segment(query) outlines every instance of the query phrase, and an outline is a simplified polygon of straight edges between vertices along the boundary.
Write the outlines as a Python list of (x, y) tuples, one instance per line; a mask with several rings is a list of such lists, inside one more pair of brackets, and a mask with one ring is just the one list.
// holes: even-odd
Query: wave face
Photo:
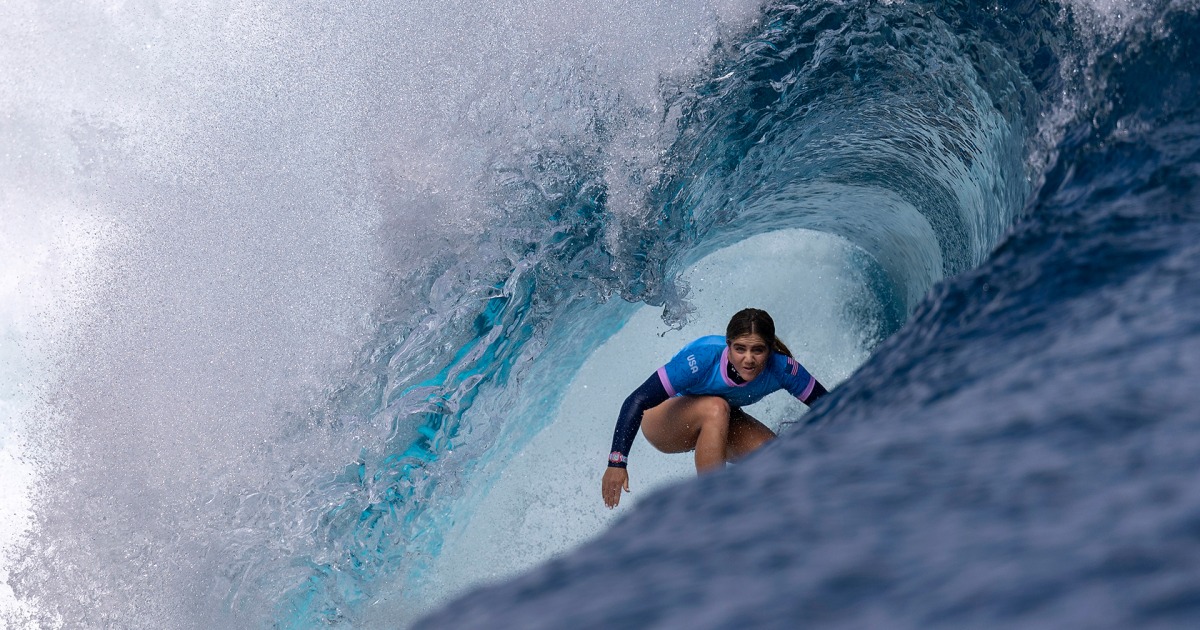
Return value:
[[(16, 364), (42, 384), (8, 393), (34, 474), (33, 521), (10, 569), (15, 623), (75, 627), (389, 627), (412, 622), (438, 600), (438, 558), (506, 468), (546, 425), (583, 362), (647, 303), (690, 336), (694, 294), (743, 295), (688, 270), (714, 252), (778, 231), (815, 231), (839, 243), (837, 290), (807, 281), (813, 300), (844, 298), (830, 330), (869, 358), (780, 441), (739, 466), (650, 496), (597, 540), (510, 582), (477, 591), (424, 619), (425, 627), (832, 625), (1118, 627), (1185, 624), (1196, 617), (1194, 461), (1198, 323), (1196, 258), (1200, 131), (1196, 4), (858, 2), (837, 3), (547, 3), (374, 3), (343, 9), (287, 3), (188, 8), (145, 3), (71, 11), (15, 2), (0, 29), (13, 78), (4, 84), (6, 159), (4, 210), (19, 219), (18, 246), (70, 259), (72, 247), (42, 247), (48, 225), (84, 225), (88, 265), (69, 268), (73, 282), (31, 282), (53, 298), (29, 301), (55, 325), (6, 329), (29, 349)], [(785, 271), (753, 269), (783, 294), (798, 286)], [(626, 392), (614, 387), (599, 404), (616, 410)]]
[[(1019, 45), (1054, 46), (1054, 30), (1042, 31), (1047, 9), (1034, 5), (1004, 9), (1015, 57), (1048, 112), (1054, 98), (1030, 72), (1044, 63), (1068, 63), (1087, 79), (1084, 85), (1043, 84), (1078, 98), (1054, 146), (1050, 169), (1029, 174), (1038, 184), (1023, 212), (982, 264), (941, 282), (922, 300), (903, 328), (878, 347), (870, 359), (810, 416), (806, 430), (787, 433), (763, 454), (729, 471), (657, 495), (592, 544), (509, 583), (475, 592), (426, 620), (422, 627), (555, 626), (788, 627), (796, 623), (828, 627), (1187, 627), (1196, 624), (1200, 594), (1195, 585), (1197, 494), (1192, 488), (1200, 446), (1193, 381), (1200, 370), (1199, 274), (1200, 116), (1194, 97), (1200, 87), (1200, 67), (1188, 52), (1200, 45), (1196, 5), (1175, 3), (1152, 6), (1112, 30), (1086, 30), (1084, 19), (1048, 22), (1062, 30), (1058, 57)], [(925, 8), (964, 42), (989, 31), (987, 16)], [(895, 16), (924, 11), (915, 5), (860, 8), (878, 20), (872, 32), (886, 32)], [(955, 49), (974, 60), (970, 44)], [(843, 65), (858, 57), (838, 51)]]

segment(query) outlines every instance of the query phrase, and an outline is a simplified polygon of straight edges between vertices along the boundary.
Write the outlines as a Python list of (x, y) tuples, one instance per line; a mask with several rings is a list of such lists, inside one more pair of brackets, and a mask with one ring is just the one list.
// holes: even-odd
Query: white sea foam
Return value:
[(112, 229), (54, 199), (34, 197), (11, 189), (0, 200), (0, 216), (5, 217), (0, 234), (0, 619), (27, 619), (32, 610), (28, 602), (17, 599), (8, 582), (8, 572), (20, 542), (32, 525), (37, 476), (51, 466), (59, 453), (53, 440), (35, 439), (39, 426), (57, 421), (48, 399), (52, 394), (52, 372), (47, 362), (90, 301), (90, 285), (99, 279), (96, 250), (111, 235)]
[[(482, 182), (502, 155), (581, 145), (597, 154), (597, 120), (607, 125), (609, 205), (620, 213), (642, 212), (642, 181), (662, 154), (662, 81), (701, 69), (716, 42), (754, 14), (759, 3), (728, 1), (658, 5), (634, 2), (408, 3), (338, 7), (321, 3), (194, 4), (169, 2), (54, 4), (17, 0), (0, 6), (0, 142), (0, 157), (4, 428), (4, 498), (6, 542), (28, 526), (31, 487), (54, 483), (40, 504), (37, 557), (20, 579), (40, 597), (41, 622), (104, 619), (123, 627), (181, 628), (261, 621), (275, 602), (262, 600), (272, 568), (304, 550), (313, 515), (288, 513), (289, 503), (387, 429), (368, 425), (341, 432), (305, 422), (339, 384), (381, 317), (401, 317), (446, 297), (409, 295), (404, 278), (427, 271), (443, 258), (478, 256), (470, 247), (503, 211), (489, 205)], [(65, 439), (52, 458), (52, 483), (26, 465), (30, 440)]]

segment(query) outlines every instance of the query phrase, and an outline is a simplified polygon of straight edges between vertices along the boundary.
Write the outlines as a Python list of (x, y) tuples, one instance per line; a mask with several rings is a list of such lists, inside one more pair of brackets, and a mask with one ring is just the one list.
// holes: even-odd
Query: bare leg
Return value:
[(718, 397), (709, 397), (706, 406), (707, 415), (701, 419), (700, 431), (695, 446), (695, 463), (698, 474), (712, 470), (724, 469), (728, 457), (727, 449), (730, 425), (730, 409), (727, 401)]
[(775, 434), (762, 423), (740, 409), (732, 409), (725, 399), (715, 396), (682, 396), (671, 399), (644, 413), (642, 427), (643, 434), (651, 444), (663, 452), (678, 453), (694, 450), (697, 472), (723, 468), (726, 462), (738, 460), (775, 438)]
[(695, 450), (697, 472), (702, 472), (723, 467), (726, 460), (726, 446), (728, 441), (730, 410), (728, 402), (718, 396), (683, 396), (672, 398), (644, 413), (642, 425), (642, 432), (649, 442), (663, 453), (680, 453)]
[(731, 413), (729, 428), (728, 443), (726, 448), (728, 460), (733, 463), (776, 438), (776, 434), (764, 424), (740, 409), (734, 409)]

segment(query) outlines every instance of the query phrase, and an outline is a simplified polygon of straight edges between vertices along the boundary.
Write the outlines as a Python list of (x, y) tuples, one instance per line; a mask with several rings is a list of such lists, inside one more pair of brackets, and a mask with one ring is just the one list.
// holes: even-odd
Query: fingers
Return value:
[(613, 508), (619, 504), (622, 489), (626, 492), (630, 491), (628, 475), (619, 473), (609, 472), (616, 469), (609, 469), (606, 473), (602, 481), (602, 494), (606, 507)]
[(610, 510), (619, 504), (620, 494), (620, 486), (614, 483), (610, 483), (606, 480), (602, 488), (602, 492), (605, 504)]
[[(609, 483), (605, 489), (605, 500), (607, 507), (612, 508), (616, 507), (619, 503), (621, 496), (622, 484), (618, 481), (611, 483)], [(628, 491), (627, 480), (626, 481), (626, 491)]]

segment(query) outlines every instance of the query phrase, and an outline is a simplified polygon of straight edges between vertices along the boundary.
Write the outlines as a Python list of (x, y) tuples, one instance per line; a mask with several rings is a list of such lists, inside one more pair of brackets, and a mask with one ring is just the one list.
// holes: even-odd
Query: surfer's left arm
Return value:
[(787, 356), (788, 360), (783, 383), (786, 390), (792, 395), (806, 405), (810, 407), (819, 399), (828, 393), (827, 389), (795, 359)]
[(822, 384), (813, 377), (812, 380), (813, 384), (813, 388), (807, 398), (800, 398), (801, 402), (811, 407), (818, 399), (826, 395), (828, 392)]

